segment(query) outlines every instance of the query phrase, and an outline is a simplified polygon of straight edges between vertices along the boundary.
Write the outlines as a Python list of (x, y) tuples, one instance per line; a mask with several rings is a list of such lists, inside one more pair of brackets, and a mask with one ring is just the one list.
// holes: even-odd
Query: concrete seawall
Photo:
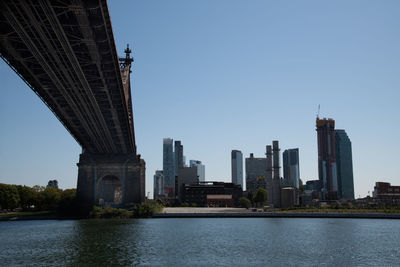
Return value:
[(310, 212), (286, 212), (282, 213), (274, 212), (245, 212), (236, 213), (230, 212), (232, 213), (162, 213), (154, 214), (152, 218), (346, 218), (369, 219), (400, 219), (400, 214), (382, 213), (332, 213)]

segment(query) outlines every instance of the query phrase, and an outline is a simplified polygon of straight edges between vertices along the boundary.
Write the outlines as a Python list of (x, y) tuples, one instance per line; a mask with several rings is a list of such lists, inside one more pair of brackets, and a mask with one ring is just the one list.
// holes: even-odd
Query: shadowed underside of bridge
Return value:
[[(78, 196), (82, 202), (89, 204), (106, 202), (125, 203), (140, 202), (144, 200), (144, 172), (145, 164), (136, 153), (130, 86), (130, 74), (131, 60), (129, 47), (126, 51), (126, 57), (119, 59), (117, 54), (106, 0), (61, 0), (57, 1), (47, 0), (1, 0), (0, 5), (0, 55), (43, 101), (82, 147), (83, 151), (80, 157), (78, 179)], [(112, 192), (105, 190), (104, 186), (116, 189)], [(106, 195), (108, 202), (104, 198), (102, 191)], [(115, 198), (110, 198), (114, 194)]]

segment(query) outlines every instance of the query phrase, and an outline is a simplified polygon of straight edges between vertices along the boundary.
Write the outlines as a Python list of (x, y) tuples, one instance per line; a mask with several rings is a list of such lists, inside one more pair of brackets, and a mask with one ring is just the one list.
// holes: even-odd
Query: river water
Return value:
[(318, 266), (400, 266), (400, 220), (354, 219), (259, 218), (167, 218), (157, 219), (102, 220), (30, 221), (0, 222), (0, 266), (21, 266), (130, 266), (134, 265), (155, 266)]

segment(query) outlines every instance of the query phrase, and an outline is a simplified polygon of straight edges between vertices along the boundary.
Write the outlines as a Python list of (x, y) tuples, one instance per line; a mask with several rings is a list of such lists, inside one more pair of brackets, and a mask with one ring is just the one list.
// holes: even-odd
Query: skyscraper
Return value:
[(164, 196), (164, 182), (163, 171), (161, 170), (156, 170), (154, 177), (154, 191), (153, 196), (154, 194), (154, 199), (158, 198), (159, 197)]
[(318, 142), (318, 161), (319, 179), (321, 182), (321, 188), (322, 198), (325, 200), (337, 199), (337, 193), (338, 189), (337, 176), (336, 155), (335, 148), (335, 131), (334, 133), (335, 121), (332, 119), (319, 119), (317, 116), (316, 123), (316, 127)]
[(231, 165), (232, 183), (233, 183), (241, 185), (243, 190), (244, 190), (243, 177), (243, 155), (241, 151), (237, 150), (232, 150), (231, 155)]
[(299, 150), (300, 149), (297, 148), (293, 149), (288, 149), (283, 152), (283, 173), (285, 186), (289, 186), (299, 188), (299, 182), (300, 178), (299, 169)]
[(345, 131), (346, 130), (335, 130), (335, 141), (336, 155), (337, 169), (338, 191), (338, 197), (345, 199), (354, 199), (354, 187), (353, 176), (352, 155), (352, 151), (351, 142)]
[(190, 167), (196, 167), (197, 169), (197, 173), (200, 182), (204, 182), (205, 180), (205, 167), (202, 163), (201, 161), (195, 160), (190, 160)]
[(183, 152), (183, 146), (181, 143), (181, 141), (175, 141), (174, 146), (174, 158), (175, 174), (177, 174), (179, 169), (184, 167)]
[(266, 148), (266, 183), (267, 197), (267, 201), (268, 205), (273, 205), (273, 178), (272, 161), (273, 163), (272, 154), (272, 147), (271, 145), (267, 145)]
[(280, 168), (280, 156), (279, 154), (280, 150), (279, 145), (279, 141), (275, 140), (274, 142), (273, 140), (272, 151), (272, 156), (273, 160), (272, 169), (273, 171), (272, 188), (273, 193), (272, 198), (273, 206), (276, 207), (280, 207), (281, 201), (281, 189)]
[(257, 191), (258, 187), (266, 188), (267, 163), (267, 159), (265, 158), (255, 158), (253, 154), (254, 153), (251, 153), (249, 158), (245, 158), (246, 176), (246, 191), (251, 191), (254, 193)]
[(173, 144), (173, 140), (170, 138), (164, 138), (163, 141), (163, 165), (164, 187), (164, 194), (167, 196), (174, 196), (175, 192), (175, 172), (174, 161)]

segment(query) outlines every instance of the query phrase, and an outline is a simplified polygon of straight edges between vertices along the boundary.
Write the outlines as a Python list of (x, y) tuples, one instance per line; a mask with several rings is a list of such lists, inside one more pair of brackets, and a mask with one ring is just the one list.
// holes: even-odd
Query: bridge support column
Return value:
[(77, 196), (81, 208), (88, 211), (94, 205), (127, 206), (137, 203), (141, 203), (145, 201), (145, 161), (135, 154), (102, 154), (82, 153), (78, 164), (78, 173)]

